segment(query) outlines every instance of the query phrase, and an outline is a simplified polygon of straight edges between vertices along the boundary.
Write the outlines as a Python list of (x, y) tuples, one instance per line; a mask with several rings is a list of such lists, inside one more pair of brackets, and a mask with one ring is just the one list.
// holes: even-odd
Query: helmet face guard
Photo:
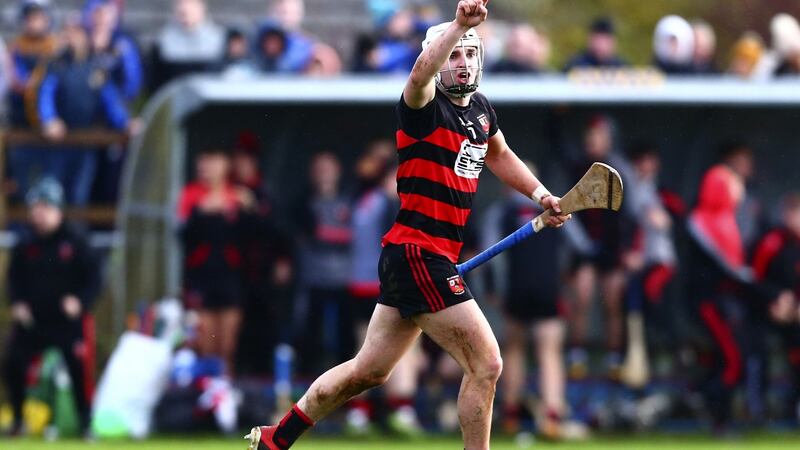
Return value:
[[(453, 66), (452, 62), (448, 57), (447, 67), (439, 71), (435, 77), (436, 87), (448, 95), (457, 98), (463, 98), (475, 92), (478, 88), (482, 78), (484, 55), (484, 49), (481, 38), (474, 29), (471, 29), (460, 38), (454, 49), (461, 49), (462, 54), (462, 58), (466, 58), (467, 52), (469, 48), (474, 48), (476, 52), (477, 65), (469, 65), (465, 68), (470, 71), (475, 71), (475, 80), (471, 83), (462, 84), (458, 82), (458, 73), (465, 69)], [(425, 40), (423, 43), (423, 50), (436, 38), (441, 35), (450, 23), (445, 23), (433, 27), (429, 29)], [(449, 86), (445, 86), (443, 80), (449, 81)]]

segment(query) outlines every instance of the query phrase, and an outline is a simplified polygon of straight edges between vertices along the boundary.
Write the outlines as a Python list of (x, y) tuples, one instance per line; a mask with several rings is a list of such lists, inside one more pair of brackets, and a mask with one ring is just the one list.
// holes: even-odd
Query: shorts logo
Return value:
[(465, 291), (463, 280), (460, 275), (456, 275), (451, 277), (447, 278), (449, 288), (453, 294), (458, 295), (462, 295)]
[(465, 139), (462, 143), (459, 153), (456, 160), (454, 169), (457, 175), (465, 178), (474, 179), (478, 179), (484, 165), (484, 161), (487, 151), (488, 146), (485, 144), (479, 145), (473, 144)]
[(480, 114), (482, 115), (478, 116), (478, 120), (482, 127), (484, 131), (488, 133), (490, 129), (490, 123), (488, 119), (485, 114)]

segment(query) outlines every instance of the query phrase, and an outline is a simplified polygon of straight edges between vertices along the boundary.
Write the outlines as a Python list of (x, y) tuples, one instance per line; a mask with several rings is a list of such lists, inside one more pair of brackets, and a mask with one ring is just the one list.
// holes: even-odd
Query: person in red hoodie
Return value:
[(782, 305), (794, 303), (794, 297), (790, 290), (781, 291), (765, 284), (758, 283), (747, 265), (740, 231), (736, 221), (736, 209), (744, 194), (743, 180), (726, 165), (715, 165), (706, 172), (700, 186), (697, 205), (691, 212), (687, 223), (689, 240), (688, 291), (701, 323), (708, 332), (712, 348), (708, 358), (702, 358), (709, 366), (708, 376), (700, 386), (713, 421), (714, 432), (726, 433), (730, 424), (732, 394), (743, 378), (748, 326), (755, 313), (764, 310), (764, 304), (776, 320), (785, 313)]

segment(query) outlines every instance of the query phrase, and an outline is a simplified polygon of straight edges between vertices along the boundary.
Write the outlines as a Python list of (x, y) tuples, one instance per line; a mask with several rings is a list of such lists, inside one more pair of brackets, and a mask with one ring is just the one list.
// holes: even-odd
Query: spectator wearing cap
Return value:
[(119, 17), (121, 13), (119, 0), (89, 0), (84, 11), (84, 21), (90, 36), (94, 56), (102, 66), (104, 71), (110, 74), (111, 78), (127, 101), (135, 99), (142, 90), (144, 76), (140, 52), (135, 40), (129, 33), (121, 29)]
[[(102, 126), (122, 130), (132, 128), (134, 123), (130, 119), (124, 99), (116, 85), (111, 80), (111, 76), (92, 53), (88, 35), (79, 22), (67, 22), (63, 30), (65, 47), (61, 54), (50, 64), (39, 93), (38, 108), (44, 136), (55, 143), (61, 141), (68, 131)], [(64, 184), (68, 203), (75, 205), (84, 205), (89, 202), (97, 164), (97, 152), (91, 149), (62, 147), (51, 151), (48, 156), (51, 161), (50, 172)]]
[(215, 23), (208, 15), (206, 2), (202, 0), (173, 0), (173, 17), (167, 25), (163, 28), (158, 36), (153, 55), (152, 89), (156, 89), (172, 79), (185, 74), (209, 70), (220, 62), (224, 53), (225, 29)]
[(690, 23), (680, 16), (670, 15), (664, 17), (657, 23), (654, 34), (654, 65), (663, 72), (670, 75), (688, 75), (694, 73), (693, 59), (695, 52), (694, 31)]
[(89, 434), (90, 404), (85, 387), (86, 370), (81, 359), (87, 353), (82, 317), (90, 310), (99, 292), (100, 274), (96, 259), (84, 236), (65, 222), (62, 210), (64, 202), (63, 190), (55, 179), (44, 177), (27, 194), (29, 228), (23, 232), (21, 242), (13, 249), (8, 274), (8, 292), (11, 305), (11, 337), (7, 347), (3, 373), (8, 391), (14, 418), (12, 433), (22, 433), (22, 409), (24, 400), (27, 369), (35, 355), (48, 348), (54, 347), (61, 351), (71, 378), (82, 431)]
[(490, 68), (491, 71), (498, 73), (536, 74), (546, 70), (545, 66), (550, 55), (550, 43), (546, 36), (539, 33), (532, 25), (525, 23), (515, 25), (512, 29), (506, 42), (503, 58)]
[(587, 48), (581, 53), (573, 57), (566, 65), (564, 71), (567, 72), (576, 68), (615, 68), (624, 67), (629, 64), (617, 55), (617, 49), (614, 24), (610, 18), (602, 17), (593, 21), (590, 27)]

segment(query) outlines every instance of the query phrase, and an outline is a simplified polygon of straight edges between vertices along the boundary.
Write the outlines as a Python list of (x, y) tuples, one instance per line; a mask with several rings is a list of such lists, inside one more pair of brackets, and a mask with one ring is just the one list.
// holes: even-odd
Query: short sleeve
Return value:
[(437, 100), (439, 94), (437, 90), (436, 96), (426, 105), (420, 109), (413, 109), (407, 105), (402, 95), (397, 105), (396, 109), (398, 128), (408, 135), (415, 138), (421, 139), (428, 135), (435, 130), (436, 126)]

